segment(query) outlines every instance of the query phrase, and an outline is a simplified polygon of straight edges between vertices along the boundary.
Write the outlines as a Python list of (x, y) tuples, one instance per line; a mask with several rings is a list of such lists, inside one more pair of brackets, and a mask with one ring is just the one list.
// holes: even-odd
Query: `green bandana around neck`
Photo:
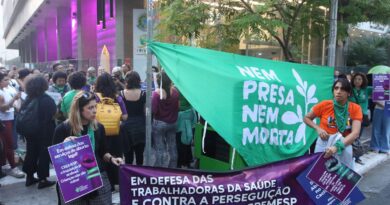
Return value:
[(334, 108), (334, 113), (336, 121), (336, 123), (338, 130), (342, 133), (345, 131), (347, 123), (348, 117), (348, 108), (349, 104), (348, 101), (344, 104), (346, 105), (341, 105), (335, 100), (333, 100)]
[[(91, 142), (92, 148), (95, 152), (95, 144), (94, 131), (91, 125), (88, 126), (88, 130), (87, 134)], [(77, 134), (78, 137), (82, 136), (80, 132), (79, 134)]]

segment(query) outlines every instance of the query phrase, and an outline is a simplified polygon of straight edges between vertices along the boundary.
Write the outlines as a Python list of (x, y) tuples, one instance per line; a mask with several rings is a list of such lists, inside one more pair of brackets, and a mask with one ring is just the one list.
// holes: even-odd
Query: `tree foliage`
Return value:
[[(312, 38), (318, 38), (322, 39), (328, 36), (329, 25), (329, 20), (325, 10), (330, 8), (330, 4), (329, 0), (220, 0), (214, 1), (186, 0), (164, 0), (159, 7), (159, 11), (161, 20), (158, 27), (160, 35), (157, 39), (178, 43), (189, 44), (190, 40), (196, 39), (198, 44), (203, 47), (215, 49), (231, 51), (233, 47), (238, 48), (238, 44), (241, 39), (259, 39), (267, 41), (275, 41), (279, 44), (283, 51), (284, 56), (287, 61), (293, 61), (299, 54), (302, 38), (307, 40), (309, 36)], [(390, 0), (339, 0), (339, 10), (338, 37), (341, 39), (347, 36), (348, 25), (366, 21), (371, 21), (383, 23), (390, 22)]]
[(368, 67), (372, 67), (376, 65), (386, 64), (389, 59), (389, 43), (390, 43), (388, 38), (380, 37), (366, 37), (357, 40), (353, 42), (349, 48), (347, 64), (350, 66), (360, 66), (364, 65)]

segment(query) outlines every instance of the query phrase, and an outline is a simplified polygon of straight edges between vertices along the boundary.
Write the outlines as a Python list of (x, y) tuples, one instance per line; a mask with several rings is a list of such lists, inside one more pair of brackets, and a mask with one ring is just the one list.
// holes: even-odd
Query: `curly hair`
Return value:
[(126, 83), (126, 88), (129, 89), (137, 88), (141, 88), (141, 80), (139, 75), (138, 72), (137, 72), (133, 70), (134, 71), (129, 71), (126, 75), (125, 79)]
[(25, 90), (29, 98), (35, 98), (41, 96), (48, 88), (48, 83), (42, 74), (33, 74), (30, 76), (28, 76), (25, 85)]
[(103, 97), (108, 97), (114, 99), (116, 99), (116, 87), (111, 75), (105, 72), (98, 77), (96, 81), (96, 85), (95, 90), (97, 93), (101, 93)]
[(361, 77), (363, 81), (361, 87), (362, 88), (364, 89), (365, 88), (368, 86), (368, 80), (365, 74), (361, 72), (358, 72), (354, 74), (351, 80), (351, 85), (354, 89), (354, 86), (355, 88), (354, 81), (357, 76), (361, 76)]
[(56, 83), (57, 79), (62, 78), (66, 80), (67, 78), (67, 74), (65, 72), (61, 71), (58, 71), (54, 72), (54, 73), (52, 77), (53, 82)]
[(76, 89), (76, 90), (80, 89), (84, 86), (86, 85), (86, 78), (85, 74), (80, 71), (76, 72), (75, 72), (69, 75), (68, 80), (68, 82), (72, 89)]

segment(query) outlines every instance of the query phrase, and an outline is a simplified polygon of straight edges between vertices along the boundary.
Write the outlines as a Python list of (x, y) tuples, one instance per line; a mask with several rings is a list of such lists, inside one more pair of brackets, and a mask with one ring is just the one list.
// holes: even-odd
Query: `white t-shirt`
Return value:
[[(15, 94), (16, 96), (16, 92), (13, 92), (13, 88), (11, 88), (7, 87), (9, 88), (0, 89), (0, 95), (3, 96), (5, 104), (8, 104), (12, 99)], [(14, 108), (12, 107), (5, 112), (0, 111), (0, 119), (4, 121), (14, 120)]]

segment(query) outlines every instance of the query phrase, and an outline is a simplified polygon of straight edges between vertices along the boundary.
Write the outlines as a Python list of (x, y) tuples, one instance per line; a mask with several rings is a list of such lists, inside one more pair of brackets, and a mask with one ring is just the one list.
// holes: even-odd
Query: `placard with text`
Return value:
[(73, 140), (54, 145), (48, 148), (52, 163), (53, 163), (58, 180), (59, 187), (65, 203), (72, 201), (96, 190), (103, 186), (103, 184), (98, 165), (88, 135), (76, 138), (78, 139)]

